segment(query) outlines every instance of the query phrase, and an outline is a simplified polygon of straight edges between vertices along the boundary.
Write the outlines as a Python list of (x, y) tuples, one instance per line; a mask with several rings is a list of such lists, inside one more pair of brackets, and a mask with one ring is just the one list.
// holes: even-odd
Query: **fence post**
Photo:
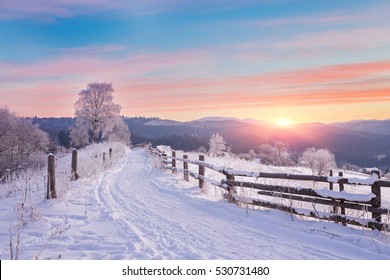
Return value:
[(53, 154), (49, 154), (48, 159), (48, 172), (47, 191), (47, 199), (56, 198), (57, 198), (55, 184), (55, 157)]
[[(333, 182), (330, 182), (329, 185), (329, 189), (332, 190), (333, 190)], [(331, 168), (330, 173), (330, 175), (328, 176), (333, 177), (333, 171)]]
[[(342, 178), (341, 178), (339, 182), (339, 192), (344, 191), (344, 184)], [(341, 215), (344, 215), (345, 217), (345, 207), (340, 207), (340, 211)], [(343, 171), (342, 173), (341, 171), (337, 174), (341, 177), (343, 177)], [(345, 227), (346, 223), (345, 220), (344, 222), (343, 220), (342, 225), (344, 225)], [(340, 201), (343, 203), (345, 201), (341, 199)]]
[(109, 148), (109, 157), (111, 161), (112, 155), (112, 148)]
[[(203, 166), (199, 165), (199, 188), (203, 188), (204, 184), (205, 168), (205, 166)], [(205, 157), (203, 156), (205, 155), (199, 155), (199, 161), (205, 162), (204, 161)]]
[[(333, 205), (334, 203), (333, 208), (333, 213), (337, 213), (337, 204), (336, 206), (335, 201), (336, 200), (332, 199)], [(329, 188), (332, 192), (334, 188), (333, 187), (333, 182), (330, 182), (329, 184)], [(331, 177), (333, 177), (333, 171), (331, 168), (329, 175)]]
[(176, 155), (176, 151), (172, 151), (172, 174), (175, 174), (176, 172), (176, 158), (175, 160)]
[[(228, 192), (228, 202), (233, 203), (234, 201), (234, 194), (238, 193), (237, 192), (237, 190), (235, 186), (230, 186), (227, 188)], [(227, 173), (226, 174), (226, 179), (229, 180), (233, 181), (235, 180), (235, 176), (231, 174)]]
[(167, 166), (167, 161), (166, 163), (167, 159), (167, 155), (164, 150), (163, 152), (162, 150), (162, 157), (163, 165), (166, 166)]
[(77, 149), (73, 149), (72, 154), (71, 171), (71, 181), (76, 180), (80, 177), (79, 176), (77, 172), (77, 161), (78, 153)]
[(105, 163), (106, 154), (107, 153), (103, 152), (103, 163)]
[(184, 176), (184, 180), (189, 181), (188, 166), (188, 162), (184, 160), (188, 160), (188, 155), (183, 155), (183, 159), (184, 159), (183, 163), (183, 167), (184, 171), (183, 170)]
[[(371, 192), (376, 195), (376, 197), (373, 201), (373, 202), (372, 206), (375, 208), (380, 208), (381, 206), (381, 190), (380, 186), (378, 182), (375, 182), (371, 187)], [(381, 223), (381, 214), (373, 213), (372, 214), (372, 218), (376, 220), (376, 222)], [(380, 170), (373, 170), (371, 173), (371, 175), (376, 174), (378, 175), (378, 180), (381, 176)]]

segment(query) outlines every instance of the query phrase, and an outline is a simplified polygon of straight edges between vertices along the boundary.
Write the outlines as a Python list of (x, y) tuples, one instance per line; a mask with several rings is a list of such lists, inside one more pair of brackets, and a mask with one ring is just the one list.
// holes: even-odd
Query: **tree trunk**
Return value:
[(98, 135), (96, 130), (94, 130), (93, 139), (93, 143), (97, 144), (98, 142)]
[(93, 143), (97, 144), (98, 142), (98, 130), (99, 132), (97, 122), (93, 121)]

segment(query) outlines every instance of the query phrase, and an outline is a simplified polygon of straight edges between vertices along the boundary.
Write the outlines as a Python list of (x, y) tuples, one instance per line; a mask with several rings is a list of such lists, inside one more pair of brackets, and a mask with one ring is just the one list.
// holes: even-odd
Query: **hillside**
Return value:
[[(48, 201), (43, 198), (45, 191), (42, 180), (43, 171), (29, 175), (31, 184), (20, 182), (8, 185), (1, 185), (0, 206), (0, 259), (10, 259), (10, 228), (14, 249), (20, 236), (18, 258), (23, 259), (216, 259), (390, 259), (390, 247), (386, 238), (381, 238), (382, 233), (344, 227), (333, 223), (296, 220), (291, 221), (290, 216), (274, 210), (254, 211), (226, 203), (215, 195), (217, 191), (211, 187), (205, 192), (201, 192), (197, 186), (197, 181), (186, 182), (160, 168), (160, 161), (142, 149), (129, 150), (119, 146), (114, 146), (114, 156), (111, 162), (101, 163), (99, 156), (109, 146), (101, 145), (94, 145), (80, 152), (80, 170), (81, 180), (69, 182), (69, 155), (57, 160), (57, 167), (60, 171), (58, 199)], [(20, 202), (25, 201), (22, 208)]]
[[(379, 167), (384, 171), (390, 167), (390, 142), (387, 135), (378, 133), (390, 128), (390, 123), (386, 120), (375, 126), (380, 129), (368, 129), (364, 131), (353, 126), (354, 122), (343, 124), (334, 124), (330, 125), (318, 123), (301, 124), (284, 127), (276, 126), (271, 123), (259, 121), (212, 117), (188, 122), (181, 122), (156, 118), (138, 118), (126, 118), (125, 121), (131, 132), (131, 139), (134, 144), (144, 143), (161, 144), (172, 146), (174, 148), (189, 151), (195, 150), (202, 146), (208, 148), (208, 143), (211, 135), (217, 132), (223, 135), (228, 144), (235, 153), (247, 152), (251, 149), (256, 149), (262, 144), (266, 143), (273, 144), (277, 141), (282, 141), (288, 144), (293, 159), (297, 160), (300, 153), (309, 147), (326, 148), (336, 155), (336, 160), (340, 166), (345, 163), (349, 163), (364, 167)], [(68, 128), (75, 123), (73, 118), (34, 118), (33, 121), (49, 134), (52, 140), (58, 144), (69, 147)]]
[(335, 154), (339, 165), (349, 162), (362, 167), (370, 167), (375, 166), (384, 169), (390, 168), (390, 147), (390, 142), (386, 140), (387, 136), (373, 133), (352, 130), (332, 125), (317, 123), (301, 124), (283, 127), (264, 122), (245, 121), (226, 119), (207, 118), (200, 120), (171, 125), (169, 121), (154, 122), (152, 126), (147, 118), (144, 122), (140, 120), (129, 119), (125, 120), (133, 134), (133, 143), (150, 142), (154, 145), (161, 144), (169, 145), (176, 149), (194, 150), (202, 146), (208, 147), (208, 142), (211, 135), (217, 132), (223, 136), (234, 153), (247, 152), (251, 149), (256, 149), (263, 143), (274, 144), (277, 140), (287, 143), (294, 159), (297, 159), (300, 153), (309, 147), (326, 148)]
[(341, 122), (335, 123), (333, 125), (341, 127), (352, 130), (380, 134), (389, 136), (390, 134), (390, 119), (385, 119), (387, 120), (357, 120), (345, 122)]

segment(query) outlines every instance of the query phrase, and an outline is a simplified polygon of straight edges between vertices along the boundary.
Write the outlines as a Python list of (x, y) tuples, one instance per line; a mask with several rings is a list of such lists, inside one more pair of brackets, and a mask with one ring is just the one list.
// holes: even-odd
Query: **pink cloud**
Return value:
[(108, 59), (100, 58), (102, 52), (109, 52), (113, 49), (120, 49), (120, 46), (102, 46), (100, 47), (87, 47), (67, 50), (63, 57), (45, 61), (39, 61), (35, 63), (14, 63), (0, 62), (0, 76), (4, 82), (11, 81), (16, 81), (19, 83), (30, 83), (35, 80), (40, 81), (54, 78), (61, 80), (71, 77), (83, 77), (86, 79), (112, 79), (118, 77), (134, 77), (146, 74), (153, 71), (165, 71), (182, 67), (196, 66), (213, 61), (207, 50), (187, 50), (175, 53), (141, 53), (116, 59)]
[(311, 50), (320, 48), (324, 48), (345, 49), (343, 50), (365, 49), (373, 47), (387, 46), (390, 42), (390, 37), (384, 35), (390, 33), (390, 26), (382, 27), (365, 28), (349, 30), (334, 30), (319, 32), (306, 33), (302, 35), (299, 35), (279, 43), (274, 44), (276, 48), (279, 48), (289, 50), (297, 48)]
[(0, 75), (1, 79), (0, 96), (1, 102), (14, 110), (27, 115), (43, 115), (54, 114), (60, 116), (73, 114), (73, 106), (78, 94), (89, 82), (102, 81), (112, 82), (116, 90), (115, 99), (122, 105), (124, 113), (130, 114), (146, 112), (173, 112), (191, 110), (229, 109), (262, 106), (339, 104), (389, 101), (390, 78), (390, 61), (379, 61), (326, 66), (246, 75), (215, 76), (207, 75), (214, 64), (214, 54), (208, 50), (188, 50), (176, 53), (142, 53), (115, 60), (99, 58), (99, 53), (117, 46), (95, 47), (96, 55), (87, 55), (87, 48), (75, 49), (65, 53), (62, 58), (29, 64), (0, 63)]
[[(317, 86), (322, 85), (327, 88), (331, 83), (344, 83), (350, 86), (349, 82), (357, 82), (371, 77), (375, 77), (379, 74), (388, 73), (390, 70), (390, 61), (381, 61), (377, 62), (351, 64), (327, 66), (312, 68), (287, 71), (279, 71), (271, 73), (265, 73), (256, 75), (224, 77), (218, 79), (201, 78), (197, 78), (185, 80), (165, 81), (158, 81), (147, 79), (136, 80), (128, 86), (128, 90), (144, 92), (183, 92), (187, 90), (191, 90), (195, 92), (202, 89), (206, 92), (225, 92), (233, 88), (245, 89), (247, 93), (250, 92), (258, 92), (263, 90), (275, 88), (280, 89), (284, 87), (291, 89), (291, 87), (304, 88), (310, 86)], [(387, 77), (383, 77), (382, 83), (388, 81)]]
[(155, 81), (148, 79), (143, 79), (121, 86), (119, 90), (123, 95), (124, 102), (147, 111), (162, 111), (166, 112), (173, 111), (221, 109), (229, 109), (262, 106), (294, 106), (307, 105), (314, 106), (332, 104), (348, 104), (359, 103), (390, 102), (390, 82), (386, 75), (390, 70), (390, 61), (377, 62), (329, 66), (310, 69), (303, 69), (263, 74), (241, 77), (222, 77), (218, 79), (202, 79), (180, 80), (175, 82)]
[(269, 27), (299, 25), (313, 25), (317, 24), (321, 25), (328, 24), (348, 24), (355, 23), (353, 24), (365, 23), (373, 21), (377, 22), (380, 20), (389, 20), (390, 5), (386, 4), (377, 7), (366, 10), (357, 10), (353, 8), (335, 11), (324, 14), (319, 13), (315, 15), (302, 16), (277, 18), (269, 19), (246, 21), (242, 22), (241, 24), (249, 26), (265, 27)]
[[(74, 49), (66, 52), (63, 57), (55, 59), (33, 63), (14, 63), (0, 62), (0, 94), (1, 106), (6, 105), (23, 114), (30, 115), (34, 114), (43, 115), (53, 108), (56, 116), (73, 114), (73, 104), (77, 98), (77, 93), (85, 87), (87, 83), (104, 81), (113, 82), (115, 89), (122, 84), (131, 84), (152, 73), (164, 73), (187, 67), (197, 67), (212, 60), (208, 55), (207, 50), (188, 50), (176, 53), (142, 53), (115, 60), (98, 58), (100, 52), (108, 51), (117, 46), (103, 46), (101, 47)], [(47, 107), (39, 108), (39, 104), (44, 104), (48, 102), (52, 105)]]

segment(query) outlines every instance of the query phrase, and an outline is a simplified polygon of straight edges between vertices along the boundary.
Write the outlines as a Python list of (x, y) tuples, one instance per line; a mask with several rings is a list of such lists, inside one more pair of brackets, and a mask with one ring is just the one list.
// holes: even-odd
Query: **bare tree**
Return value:
[(111, 83), (92, 83), (87, 85), (87, 89), (80, 92), (78, 101), (75, 104), (75, 113), (76, 119), (80, 126), (91, 132), (93, 136), (92, 138), (94, 143), (98, 143), (99, 135), (107, 124), (114, 118), (119, 117), (121, 106), (117, 104), (113, 103), (113, 96), (114, 90)]
[(49, 140), (47, 134), (42, 131), (30, 121), (27, 119), (19, 118), (13, 113), (8, 110), (9, 109), (0, 108), (0, 175), (7, 169), (11, 171), (19, 167), (33, 154), (42, 151), (46, 151), (49, 144)]
[(311, 168), (313, 174), (318, 175), (324, 175), (331, 169), (337, 167), (334, 154), (332, 154), (329, 150), (325, 149), (320, 149), (316, 150), (315, 148), (307, 148), (302, 154), (299, 159), (299, 163), (304, 166)]
[(227, 151), (226, 143), (224, 139), (219, 133), (216, 133), (211, 136), (209, 143), (210, 148), (209, 149), (209, 154), (215, 156), (222, 156), (225, 154), (223, 153)]

